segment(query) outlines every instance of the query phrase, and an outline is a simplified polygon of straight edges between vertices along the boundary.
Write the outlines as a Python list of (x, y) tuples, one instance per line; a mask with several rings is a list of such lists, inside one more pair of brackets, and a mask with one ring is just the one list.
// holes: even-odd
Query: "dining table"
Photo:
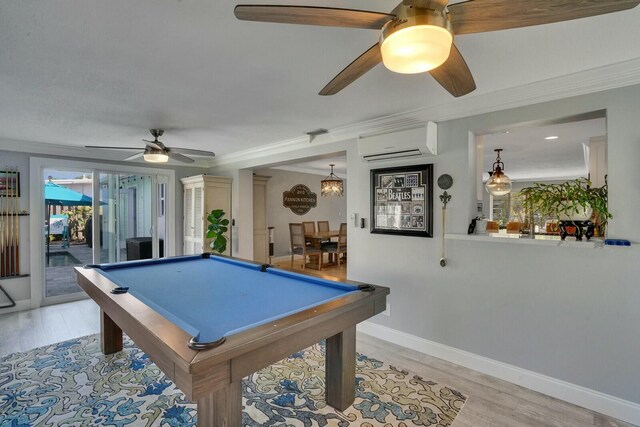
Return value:
[[(320, 250), (322, 241), (327, 241), (335, 237), (339, 237), (339, 230), (331, 230), (329, 231), (317, 231), (313, 233), (304, 233), (305, 240), (309, 241), (311, 246)], [(321, 262), (323, 261), (323, 257), (320, 255), (310, 255), (311, 262), (306, 264), (306, 267), (315, 269), (320, 270)], [(334, 265), (333, 263), (323, 263), (321, 267), (328, 267)]]

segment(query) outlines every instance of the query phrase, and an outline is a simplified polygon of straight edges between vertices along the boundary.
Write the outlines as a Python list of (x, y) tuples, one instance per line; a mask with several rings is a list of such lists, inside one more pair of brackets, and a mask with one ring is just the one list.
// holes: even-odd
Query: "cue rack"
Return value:
[(19, 209), (19, 174), (16, 167), (11, 168), (7, 167), (4, 171), (0, 171), (0, 278), (8, 278), (20, 276), (19, 243), (19, 235), (20, 231), (19, 218), (20, 214)]

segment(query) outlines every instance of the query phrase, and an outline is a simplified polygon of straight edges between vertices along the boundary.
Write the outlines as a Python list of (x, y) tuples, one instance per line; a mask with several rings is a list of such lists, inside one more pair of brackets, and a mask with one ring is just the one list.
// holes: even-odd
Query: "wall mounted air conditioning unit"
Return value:
[(366, 161), (374, 161), (398, 159), (420, 156), (428, 156), (437, 155), (437, 124), (433, 122), (427, 122), (423, 126), (380, 134), (368, 135), (363, 135), (359, 137), (357, 142), (359, 155)]

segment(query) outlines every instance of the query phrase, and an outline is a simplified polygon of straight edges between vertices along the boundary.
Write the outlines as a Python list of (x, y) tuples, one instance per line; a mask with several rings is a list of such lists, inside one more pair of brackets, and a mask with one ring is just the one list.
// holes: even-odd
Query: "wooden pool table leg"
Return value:
[(104, 355), (121, 351), (123, 348), (123, 336), (121, 328), (101, 309), (100, 317), (101, 333), (101, 348)]
[(355, 325), (331, 337), (326, 340), (326, 400), (329, 405), (336, 409), (343, 411), (353, 404), (355, 397), (355, 362), (356, 358), (355, 349), (356, 328)]
[(238, 427), (242, 425), (242, 396), (241, 379), (221, 389), (197, 399), (197, 427)]

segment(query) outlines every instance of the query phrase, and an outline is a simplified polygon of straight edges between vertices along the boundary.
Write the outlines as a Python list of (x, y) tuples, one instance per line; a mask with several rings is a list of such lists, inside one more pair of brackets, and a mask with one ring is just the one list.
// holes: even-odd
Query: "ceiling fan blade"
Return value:
[(168, 151), (167, 154), (170, 158), (184, 163), (192, 163), (195, 161), (194, 160), (181, 154), (172, 151)]
[(128, 161), (136, 159), (142, 157), (144, 154), (144, 152), (140, 152), (136, 154), (135, 154), (124, 159), (122, 160), (127, 161)]
[(406, 6), (411, 6), (419, 8), (424, 8), (433, 10), (437, 10), (439, 11), (444, 9), (448, 5), (448, 0), (403, 0), (403, 4)]
[(171, 147), (170, 150), (175, 153), (179, 153), (192, 155), (203, 156), (214, 157), (215, 153), (208, 151), (192, 149), (181, 148)]
[(640, 4), (640, 0), (517, 0), (475, 0), (451, 5), (448, 8), (454, 33), (458, 35), (492, 31), (546, 24), (588, 17), (631, 9)]
[(152, 148), (157, 150), (161, 150), (164, 149), (164, 145), (159, 145), (159, 141), (152, 141), (143, 139), (143, 140), (146, 144), (148, 146)]
[(468, 94), (476, 89), (476, 85), (472, 75), (464, 59), (455, 44), (452, 44), (451, 51), (449, 57), (445, 63), (429, 72), (436, 81), (455, 97), (459, 97)]
[(132, 147), (124, 147), (104, 146), (98, 146), (86, 145), (85, 148), (98, 149), (102, 149), (121, 150), (140, 150), (140, 148)]
[(334, 95), (359, 78), (382, 61), (382, 57), (380, 49), (379, 43), (376, 43), (344, 69), (335, 77), (320, 91), (319, 95)]
[(373, 29), (381, 29), (385, 23), (394, 18), (396, 15), (369, 11), (323, 7), (278, 5), (237, 5), (234, 10), (235, 16), (240, 20), (308, 25)]

